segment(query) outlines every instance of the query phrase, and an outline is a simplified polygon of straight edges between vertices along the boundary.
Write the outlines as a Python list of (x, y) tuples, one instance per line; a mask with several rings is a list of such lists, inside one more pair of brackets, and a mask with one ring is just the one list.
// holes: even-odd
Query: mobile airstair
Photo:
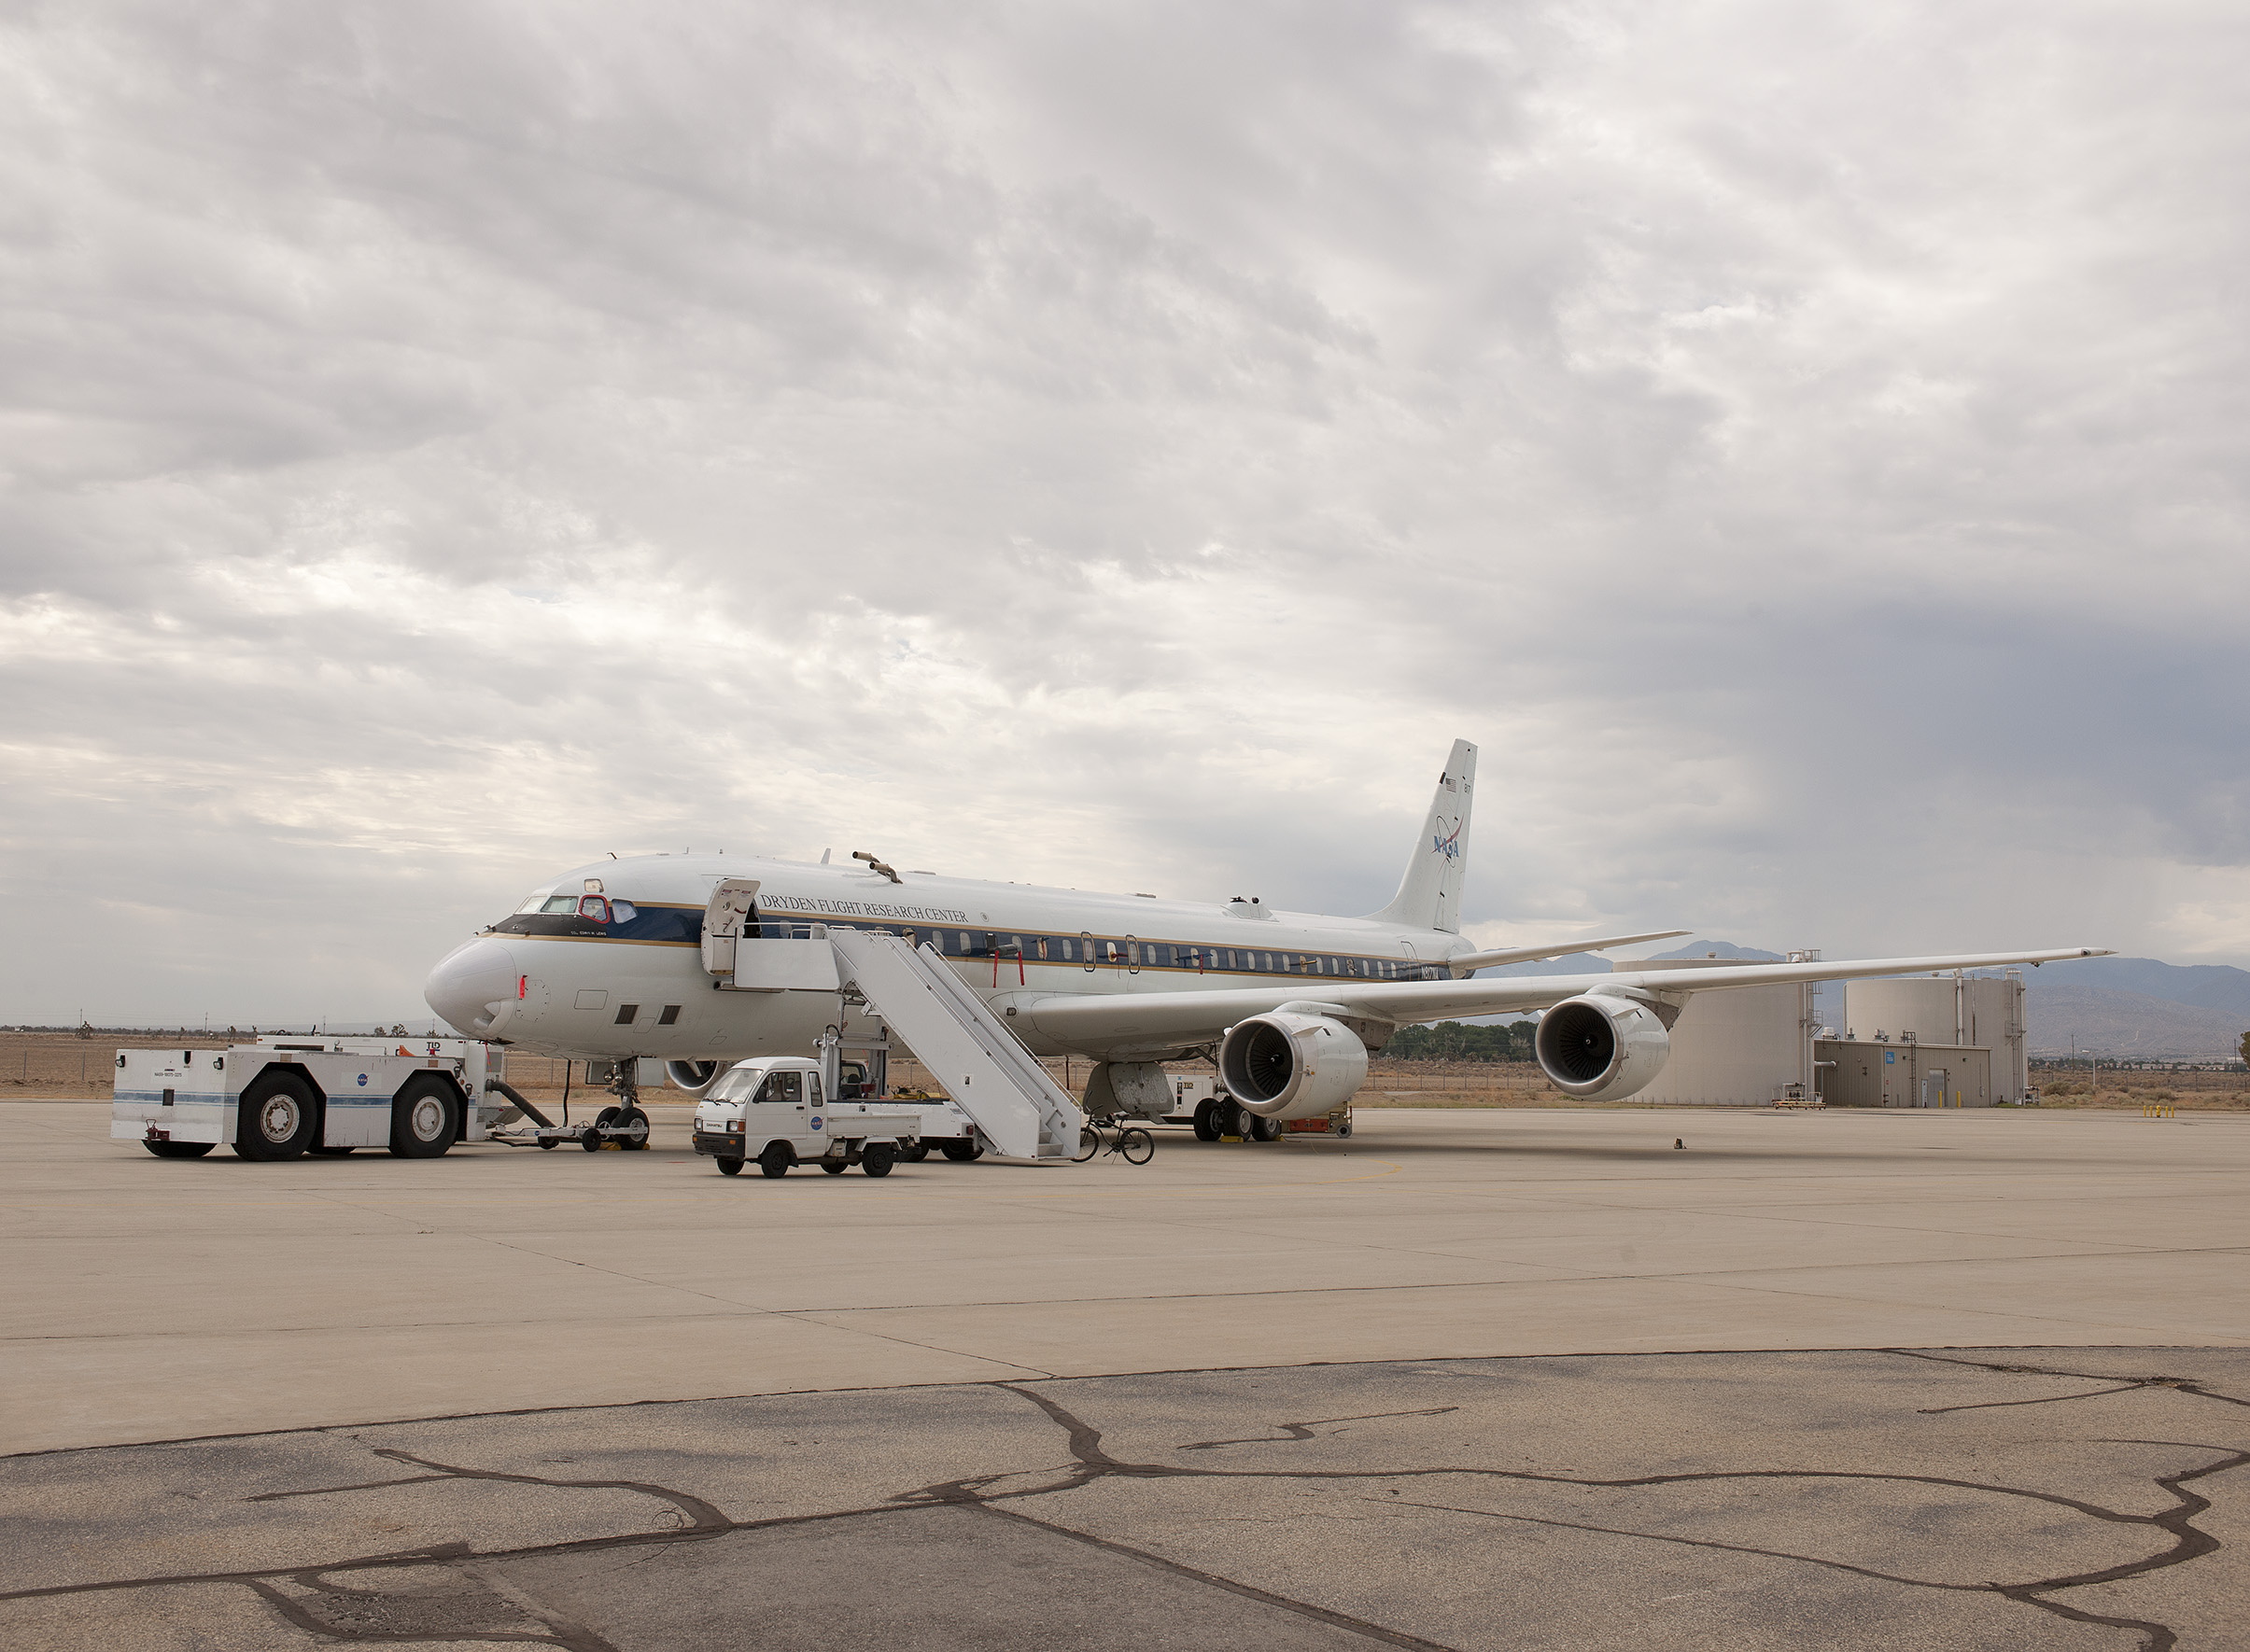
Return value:
[(1005, 1024), (991, 1013), (936, 951), (925, 945), (917, 950), (897, 934), (837, 927), (824, 931), (836, 958), (840, 986), (857, 992), (939, 1082), (957, 1106), (969, 1114), (998, 1154), (1015, 1158), (1070, 1160), (1076, 1149), (1084, 1119), (1077, 1106)]

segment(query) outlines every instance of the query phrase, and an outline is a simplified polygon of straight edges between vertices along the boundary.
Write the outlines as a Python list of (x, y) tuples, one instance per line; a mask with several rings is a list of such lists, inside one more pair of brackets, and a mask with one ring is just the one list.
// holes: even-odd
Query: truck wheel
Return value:
[(425, 1073), (409, 1080), (393, 1097), (388, 1151), (395, 1156), (424, 1158), (443, 1155), (454, 1143), (457, 1136), (455, 1095), (450, 1084), (434, 1074)]
[(1220, 1132), (1216, 1121), (1216, 1101), (1207, 1099), (1197, 1105), (1193, 1117), (1193, 1133), (1199, 1141), (1215, 1141), (1219, 1139)]
[(598, 1152), (606, 1143), (607, 1138), (600, 1134), (601, 1127), (614, 1125), (617, 1121), (617, 1110), (612, 1107), (605, 1107), (598, 1112), (594, 1122), (594, 1127), (586, 1132), (581, 1139), (582, 1145), (588, 1153)]
[(717, 1167), (722, 1174), (731, 1177), (738, 1175), (745, 1166), (744, 1158), (728, 1156), (716, 1158)]
[(163, 1158), (195, 1158), (208, 1154), (217, 1143), (170, 1141), (144, 1141), (143, 1144), (151, 1154)]
[(820, 1168), (826, 1173), (832, 1175), (840, 1175), (849, 1168), (846, 1160), (824, 1157), (820, 1162)]
[(956, 1162), (971, 1162), (981, 1156), (983, 1148), (972, 1141), (950, 1141), (943, 1144), (942, 1153), (947, 1159)]
[(768, 1145), (761, 1155), (759, 1160), (762, 1174), (768, 1179), (778, 1179), (786, 1175), (795, 1163), (794, 1152), (786, 1142), (776, 1141)]
[(895, 1156), (904, 1162), (918, 1163), (925, 1161), (929, 1153), (929, 1144), (918, 1141), (910, 1146), (899, 1150)]
[(893, 1167), (893, 1149), (889, 1144), (878, 1142), (869, 1144), (862, 1152), (862, 1169), (866, 1176), (880, 1178), (889, 1174)]
[(238, 1108), (238, 1127), (235, 1148), (238, 1156), (266, 1162), (285, 1161), (300, 1156), (316, 1133), (317, 1101), (310, 1084), (293, 1072), (269, 1071), (260, 1074), (242, 1096)]

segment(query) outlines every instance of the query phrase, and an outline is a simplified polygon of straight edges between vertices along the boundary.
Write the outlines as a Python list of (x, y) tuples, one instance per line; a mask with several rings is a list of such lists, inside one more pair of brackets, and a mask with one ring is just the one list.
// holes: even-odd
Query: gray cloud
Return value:
[(2242, 20), (2223, 8), (1452, 7), (641, 8), (492, 6), (14, 8), (0, 31), (0, 656), (9, 907), (39, 946), (11, 948), (7, 999), (17, 1017), (406, 1014), (429, 957), (550, 869), (612, 847), (877, 848), (950, 871), (1364, 910), (1386, 898), (1435, 764), (1455, 733), (1485, 748), (1470, 914), (1492, 934), (1644, 922), (1831, 950), (2090, 941), (2188, 960), (2250, 962), (2243, 693), (2231, 669), (2244, 598)]

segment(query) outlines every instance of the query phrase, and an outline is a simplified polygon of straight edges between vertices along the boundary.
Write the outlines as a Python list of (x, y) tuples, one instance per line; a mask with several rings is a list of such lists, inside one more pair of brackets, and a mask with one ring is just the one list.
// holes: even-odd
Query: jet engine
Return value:
[(1620, 996), (1595, 994), (1566, 1000), (1548, 1010), (1539, 1022), (1535, 1039), (1537, 1059), (1552, 1084), (1566, 1094), (1589, 1100), (1628, 1097), (1652, 1082), (1668, 1058), (1669, 1039), (1666, 1022), (1655, 1006)]
[(1368, 1068), (1367, 1046), (1349, 1028), (1328, 1016), (1277, 1011), (1246, 1019), (1228, 1030), (1218, 1053), (1218, 1067), (1227, 1088), (1244, 1110), (1265, 1118), (1282, 1120), (1323, 1115), (1345, 1104), (1365, 1081)]
[(718, 1062), (673, 1059), (666, 1062), (666, 1075), (671, 1085), (699, 1099), (726, 1069), (725, 1064)]

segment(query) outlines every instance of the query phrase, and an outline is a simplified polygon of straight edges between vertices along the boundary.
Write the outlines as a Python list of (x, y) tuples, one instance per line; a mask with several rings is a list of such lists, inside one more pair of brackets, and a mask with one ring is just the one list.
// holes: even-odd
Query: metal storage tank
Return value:
[(2021, 1101), (2029, 1086), (2025, 1055), (2024, 984), (2019, 971), (2008, 971), (2004, 977), (1967, 976), (1957, 973), (1849, 982), (1845, 992), (1841, 1030), (1848, 1039), (1873, 1040), (1879, 1031), (1896, 1043), (1908, 1036), (1924, 1044), (1990, 1049), (1990, 1085), (1995, 1101)]
[[(1793, 985), (1700, 992), (1692, 996), (1671, 1030), (1671, 1056), (1654, 1082), (1631, 1099), (1673, 1104), (1768, 1105), (1779, 1099), (1787, 1086), (1810, 1082), (1807, 988)], [(1725, 967), (1740, 959), (1669, 959), (1616, 962), (1616, 971), (1691, 970)]]

